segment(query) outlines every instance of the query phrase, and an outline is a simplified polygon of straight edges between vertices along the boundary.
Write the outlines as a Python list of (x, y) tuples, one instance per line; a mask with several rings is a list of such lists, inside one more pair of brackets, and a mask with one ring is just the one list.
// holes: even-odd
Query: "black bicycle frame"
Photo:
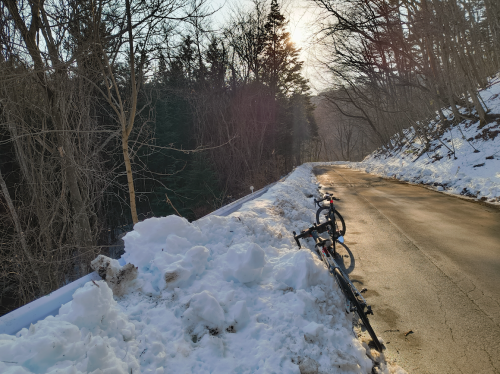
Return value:
[(361, 306), (368, 309), (367, 313), (372, 314), (371, 309), (364, 298), (334, 259), (335, 251), (335, 243), (336, 239), (332, 238), (333, 253), (329, 252), (327, 244), (327, 240), (319, 236), (319, 234), (329, 230), (327, 228), (330, 222), (328, 221), (319, 225), (314, 224), (314, 226), (308, 229), (303, 231), (298, 235), (293, 231), (294, 238), (300, 249), (301, 247), (299, 240), (300, 238), (313, 237), (316, 243), (315, 245), (322, 253), (321, 255), (324, 259), (329, 271), (334, 277), (337, 284), (342, 288), (340, 283), (337, 278), (337, 276), (341, 276), (348, 283), (356, 297), (359, 297)]

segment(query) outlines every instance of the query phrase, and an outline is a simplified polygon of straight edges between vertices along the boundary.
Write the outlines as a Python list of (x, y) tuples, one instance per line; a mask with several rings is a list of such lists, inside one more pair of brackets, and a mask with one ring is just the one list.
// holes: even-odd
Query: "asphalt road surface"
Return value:
[(500, 373), (500, 210), (495, 208), (430, 190), (426, 188), (380, 177), (339, 166), (314, 168), (323, 192), (331, 192), (340, 199), (335, 205), (346, 221), (345, 247), (338, 252), (345, 255), (345, 265), (358, 289), (368, 288), (364, 296), (375, 312), (369, 319), (375, 332), (385, 340), (387, 360), (398, 364), (411, 374), (444, 373)]

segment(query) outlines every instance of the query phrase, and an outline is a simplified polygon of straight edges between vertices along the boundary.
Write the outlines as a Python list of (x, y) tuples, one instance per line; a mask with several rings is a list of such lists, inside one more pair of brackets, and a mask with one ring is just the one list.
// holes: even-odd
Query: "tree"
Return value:
[[(18, 9), (18, 3), (13, 0), (4, 0), (3, 2), (9, 11), (12, 22), (19, 34), (33, 65), (34, 71), (34, 77), (44, 95), (43, 99), (46, 103), (48, 108), (48, 115), (55, 131), (57, 138), (54, 145), (60, 157), (60, 162), (69, 191), (69, 195), (74, 214), (76, 242), (84, 246), (92, 246), (90, 218), (81, 191), (84, 190), (75, 162), (78, 157), (74, 154), (75, 150), (66, 132), (73, 125), (69, 123), (68, 106), (71, 96), (68, 97), (65, 89), (70, 79), (67, 68), (74, 55), (66, 61), (62, 60), (61, 42), (65, 39), (65, 35), (57, 34), (55, 25), (50, 22), (50, 17), (44, 3), (36, 2), (29, 2), (29, 8)], [(43, 35), (46, 51), (41, 49), (39, 41), (40, 35)], [(18, 146), (19, 156), (23, 151)], [(30, 20), (29, 27), (27, 21), (28, 16)], [(55, 12), (60, 11), (56, 7)], [(11, 131), (17, 131), (14, 127)], [(13, 133), (14, 139), (17, 136)]]
[[(495, 13), (499, 9), (488, 1), (425, 0), (421, 1), (406, 0), (401, 2), (366, 0), (312, 0), (327, 13), (320, 22), (322, 31), (317, 35), (324, 52), (321, 63), (329, 68), (334, 82), (331, 89), (337, 109), (353, 119), (363, 119), (372, 134), (378, 138), (378, 145), (382, 145), (395, 133), (409, 126), (417, 126), (438, 113), (445, 126), (449, 123), (441, 108), (450, 105), (456, 122), (464, 118), (479, 120), (482, 126), (492, 119), (477, 93), (478, 88), (484, 87), (487, 77), (497, 72), (500, 67), (497, 62), (495, 30), (499, 24)], [(466, 112), (459, 110), (459, 106), (465, 107)]]
[[(166, 2), (159, 0), (145, 2), (141, 1), (125, 0), (125, 8), (115, 4), (109, 5), (103, 1), (99, 1), (96, 11), (88, 14), (91, 18), (88, 23), (94, 25), (94, 36), (97, 49), (97, 60), (99, 64), (99, 73), (102, 79), (103, 88), (96, 85), (115, 114), (115, 118), (120, 127), (122, 151), (126, 173), (131, 215), (134, 224), (138, 222), (135, 187), (134, 182), (131, 154), (137, 151), (130, 148), (132, 132), (138, 115), (151, 106), (150, 100), (145, 100), (141, 108), (138, 108), (139, 96), (146, 80), (146, 68), (154, 57), (154, 52), (163, 50), (164, 44), (165, 30), (172, 30), (181, 21), (187, 21), (193, 17), (204, 17), (200, 10), (205, 0), (194, 0), (187, 2), (180, 0), (170, 0)], [(117, 28), (115, 34), (109, 36), (99, 32), (104, 22), (114, 24)], [(127, 66), (126, 76), (121, 75), (118, 68), (126, 62)]]
[[(3, 287), (0, 296), (14, 295), (15, 304), (32, 300), (87, 272), (89, 263), (101, 249), (98, 245), (108, 233), (108, 213), (103, 207), (108, 195), (118, 195), (122, 176), (126, 174), (126, 185), (133, 221), (138, 221), (133, 173), (140, 168), (134, 162), (145, 142), (141, 131), (151, 133), (150, 122), (153, 118), (150, 92), (145, 91), (152, 69), (152, 62), (159, 52), (165, 50), (176, 26), (194, 16), (203, 17), (201, 10), (203, 0), (140, 1), (128, 0), (122, 3), (104, 0), (81, 1), (67, 0), (59, 2), (1, 0), (0, 49), (0, 145), (2, 149), (0, 207), (1, 236), (0, 251), (0, 283)], [(122, 161), (116, 166), (115, 150), (119, 145)], [(116, 171), (119, 167), (125, 169), (126, 173)]]
[(95, 103), (91, 95), (92, 85), (71, 70), (84, 69), (92, 42), (81, 34), (76, 38), (75, 28), (81, 9), (73, 2), (56, 3), (38, 2), (22, 2), (6, 0), (1, 2), (2, 22), (0, 26), (0, 38), (4, 43), (0, 52), (0, 138), (2, 142), (2, 158), (0, 164), (3, 181), (0, 204), (9, 206), (9, 210), (0, 209), (1, 232), (0, 275), (2, 304), (6, 297), (12, 301), (11, 308), (39, 297), (88, 272), (90, 260), (99, 252), (98, 238), (102, 230), (102, 210), (103, 196), (112, 178), (104, 168), (102, 140), (110, 134), (107, 128), (98, 128), (94, 115)]
[(264, 26), (265, 34), (263, 38), (262, 64), (263, 68), (262, 80), (268, 84), (273, 94), (278, 94), (286, 96), (290, 96), (294, 94), (305, 94), (309, 89), (307, 82), (301, 74), (303, 62), (299, 60), (300, 49), (296, 48), (290, 38), (290, 34), (286, 29), (288, 23), (285, 18), (281, 13), (277, 0), (272, 0), (270, 11), (267, 16), (267, 21)]

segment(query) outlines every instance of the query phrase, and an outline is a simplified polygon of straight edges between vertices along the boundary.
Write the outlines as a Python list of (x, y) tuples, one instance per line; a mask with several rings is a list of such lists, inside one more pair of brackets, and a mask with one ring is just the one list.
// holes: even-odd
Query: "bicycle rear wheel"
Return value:
[(332, 213), (329, 206), (325, 206), (318, 209), (316, 213), (316, 222), (318, 225), (325, 222), (327, 220), (331, 220), (333, 223), (333, 229), (337, 237), (345, 235), (346, 231), (346, 226), (343, 218), (337, 210)]
[(361, 320), (363, 324), (368, 332), (374, 344), (376, 349), (382, 353), (383, 347), (373, 329), (365, 312), (363, 307), (348, 282), (344, 278), (343, 274), (337, 269), (335, 271), (335, 275), (338, 281), (338, 282), (344, 293), (345, 297), (349, 299), (355, 312)]

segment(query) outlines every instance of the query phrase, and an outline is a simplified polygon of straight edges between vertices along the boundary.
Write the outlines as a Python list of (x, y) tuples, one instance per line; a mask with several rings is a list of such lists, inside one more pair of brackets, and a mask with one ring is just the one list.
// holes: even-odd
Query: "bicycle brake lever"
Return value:
[(299, 239), (298, 239), (295, 231), (293, 231), (294, 238), (299, 248), (300, 249), (301, 249), (301, 245), (300, 244)]

